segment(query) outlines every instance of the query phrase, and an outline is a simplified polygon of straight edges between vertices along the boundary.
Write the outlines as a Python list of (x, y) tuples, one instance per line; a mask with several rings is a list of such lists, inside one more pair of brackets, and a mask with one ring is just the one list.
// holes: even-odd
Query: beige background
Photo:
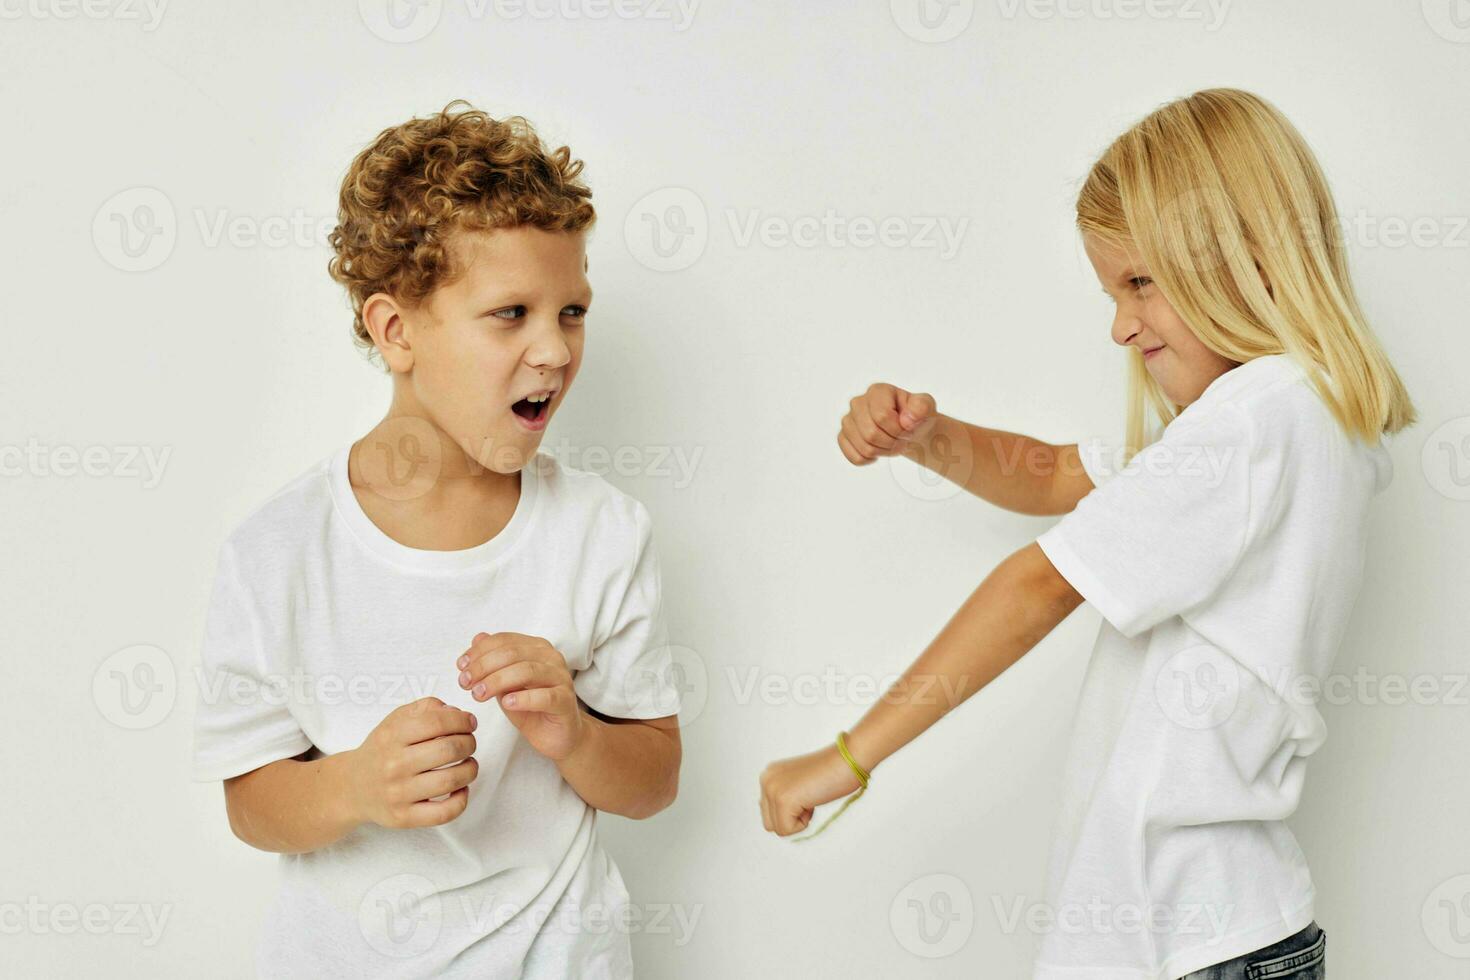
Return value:
[(1071, 711), (1098, 617), (1084, 607), (998, 683), (880, 770), (870, 794), (819, 842), (797, 846), (761, 832), (755, 780), (766, 759), (814, 748), (860, 715), (875, 686), (910, 662), (993, 565), (1048, 526), (925, 486), (911, 467), (850, 468), (833, 441), (847, 398), (877, 378), (933, 392), (944, 412), (1061, 441), (1121, 431), (1121, 355), (1108, 340), (1109, 312), (1071, 227), (1070, 200), (1092, 157), (1126, 124), (1168, 98), (1222, 83), (1260, 91), (1292, 116), (1321, 157), (1346, 218), (1361, 297), (1414, 395), (1424, 421), (1392, 444), (1397, 473), (1370, 526), (1372, 560), (1340, 671), (1368, 677), (1324, 710), (1331, 730), (1293, 824), (1313, 864), (1335, 978), (1462, 977), (1470, 951), (1465, 562), (1470, 545), (1469, 230), (1470, 11), (1465, 3), (1039, 2), (887, 2), (799, 4), (431, 0), (390, 20), (384, 3), (129, 6), (19, 0), (1, 5), (1, 238), (0, 477), (1, 738), (0, 961), (13, 976), (244, 976), (276, 862), (229, 835), (219, 787), (186, 782), (197, 645), (218, 542), (262, 498), (374, 422), (387, 405), (387, 383), (352, 350), (345, 300), (324, 270), (337, 184), (352, 154), (382, 128), (461, 96), (494, 113), (520, 112), (586, 160), (601, 220), (590, 252), (596, 296), (584, 372), (546, 442), (568, 448), (647, 503), (655, 518), (673, 641), (683, 647), (691, 702), (681, 799), (650, 822), (603, 819), (602, 832), (654, 928), (633, 937), (642, 976), (1025, 976), (1039, 936), (1011, 913), (1038, 904)]

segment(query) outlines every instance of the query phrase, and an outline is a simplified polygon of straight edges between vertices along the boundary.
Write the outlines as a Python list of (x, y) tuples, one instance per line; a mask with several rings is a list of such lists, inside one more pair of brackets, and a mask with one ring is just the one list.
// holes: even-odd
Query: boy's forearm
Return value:
[(846, 742), (856, 761), (870, 771), (1016, 662), (1082, 602), (1082, 598), (1055, 570), (1035, 542), (1006, 559), (976, 589), (917, 660), (849, 732)]
[(981, 498), (1006, 509), (1030, 515), (1051, 515), (1067, 512), (1075, 501), (1058, 501), (1056, 475), (1064, 459), (1061, 448), (1024, 435), (986, 428), (941, 414), (925, 438), (915, 442), (904, 452), (905, 456)]
[(312, 851), (336, 842), (361, 823), (349, 811), (344, 775), (348, 753), (344, 752), (311, 760), (288, 759), (271, 763), (251, 772), (226, 781), (227, 812), (233, 832), (245, 843), (262, 850), (278, 853), (300, 853)]
[(586, 803), (594, 808), (634, 819), (648, 818), (671, 804), (676, 797), (681, 753), (676, 720), (669, 719), (665, 728), (637, 722), (608, 722), (588, 712), (586, 735), (582, 744), (569, 756), (556, 763), (563, 777)]

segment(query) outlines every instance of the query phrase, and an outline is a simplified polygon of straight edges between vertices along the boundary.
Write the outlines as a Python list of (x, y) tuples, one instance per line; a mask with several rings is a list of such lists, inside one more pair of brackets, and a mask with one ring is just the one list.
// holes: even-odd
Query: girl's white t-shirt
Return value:
[(1095, 443), (1083, 447), (1084, 464), (1097, 487), (1037, 541), (1056, 568), (1104, 618), (1080, 694), (1048, 881), (1036, 980), (1170, 980), (1286, 938), (1312, 922), (1314, 889), (1303, 854), (1283, 820), (1297, 808), (1308, 757), (1322, 744), (1326, 728), (1316, 705), (1348, 623), (1364, 564), (1365, 525), (1370, 499), (1392, 480), (1391, 459), (1381, 443), (1366, 444), (1345, 434), (1294, 359), (1284, 354), (1255, 358), (1221, 375), (1125, 468)]
[(456, 661), (478, 632), (516, 632), (546, 638), (567, 660), (579, 699), (608, 717), (651, 718), (677, 714), (679, 698), (662, 615), (660, 577), (646, 508), (596, 475), (566, 467), (543, 450), (521, 472), (520, 500), (507, 526), (480, 546), (458, 551), (421, 551), (392, 540), (365, 515), (349, 486), (345, 445), (279, 491), (234, 529), (220, 551), (199, 666), (193, 779), (219, 780), (304, 753), (309, 759), (354, 749), (393, 708), (431, 695), (476, 714), (478, 776), (470, 786), (468, 807), (456, 820), (431, 828), (389, 829), (366, 823), (325, 849), (279, 858), (280, 887), (261, 928), (256, 954), (258, 975), (276, 978), (442, 977), (623, 978), (632, 976), (629, 933), (639, 922), (621, 876), (595, 835), (596, 813), (516, 731), (495, 701), (479, 703), (458, 686)]

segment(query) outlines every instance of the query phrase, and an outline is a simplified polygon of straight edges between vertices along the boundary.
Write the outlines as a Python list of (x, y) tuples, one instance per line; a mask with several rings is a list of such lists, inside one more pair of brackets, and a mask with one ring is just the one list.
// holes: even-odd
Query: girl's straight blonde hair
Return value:
[[(1319, 165), (1299, 133), (1277, 109), (1262, 98), (1238, 89), (1220, 88), (1200, 91), (1160, 107), (1119, 137), (1093, 166), (1076, 201), (1078, 230), (1140, 258), (1176, 312), (1207, 347), (1238, 364), (1263, 355), (1287, 353), (1308, 369), (1314, 388), (1347, 432), (1371, 443), (1414, 422), (1416, 413), (1404, 386), (1367, 323), (1351, 285), (1336, 208)], [(1135, 453), (1157, 436), (1145, 417), (1150, 407), (1163, 426), (1180, 412), (1145, 369), (1139, 350), (1129, 351), (1128, 454)]]

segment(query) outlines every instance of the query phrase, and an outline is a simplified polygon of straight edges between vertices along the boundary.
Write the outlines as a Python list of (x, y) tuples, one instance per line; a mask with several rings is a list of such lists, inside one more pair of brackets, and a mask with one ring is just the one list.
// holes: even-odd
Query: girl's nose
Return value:
[(1112, 326), (1111, 335), (1114, 342), (1120, 346), (1127, 346), (1132, 339), (1139, 333), (1143, 325), (1140, 320), (1120, 307), (1116, 313)]

